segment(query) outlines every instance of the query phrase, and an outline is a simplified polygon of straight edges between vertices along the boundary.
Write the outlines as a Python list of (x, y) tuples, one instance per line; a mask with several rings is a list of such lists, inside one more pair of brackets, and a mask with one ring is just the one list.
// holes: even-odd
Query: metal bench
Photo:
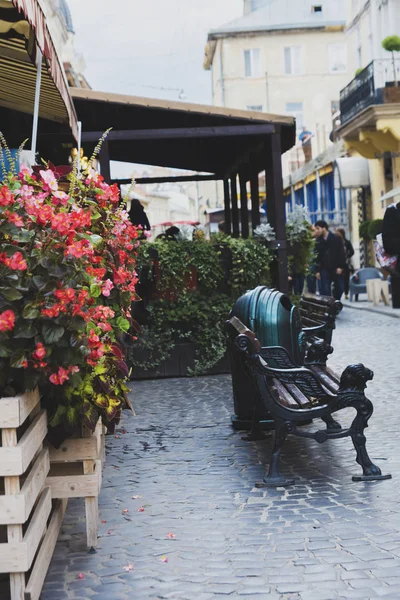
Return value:
[(330, 296), (316, 296), (309, 294), (303, 294), (301, 298), (299, 307), (303, 329), (309, 339), (314, 339), (319, 338), (330, 344), (332, 340), (332, 334), (335, 327), (336, 318), (343, 308), (343, 304), (339, 301)]
[[(331, 439), (351, 437), (356, 451), (356, 461), (362, 468), (364, 474), (353, 477), (353, 481), (365, 481), (389, 479), (392, 475), (382, 475), (381, 470), (371, 461), (367, 452), (364, 431), (373, 412), (373, 405), (364, 392), (367, 382), (373, 379), (373, 372), (361, 364), (350, 365), (343, 371), (338, 382), (327, 374), (325, 381), (317, 371), (307, 367), (299, 367), (279, 369), (271, 367), (263, 357), (261, 345), (254, 334), (235, 318), (231, 321), (231, 327), (239, 328), (242, 332), (234, 339), (234, 344), (241, 357), (255, 393), (257, 403), (272, 416), (275, 427), (274, 443), (267, 475), (261, 483), (256, 483), (258, 487), (271, 486), (275, 487), (293, 484), (295, 479), (288, 479), (279, 472), (279, 457), (286, 438), (289, 434), (311, 439), (321, 443)], [(331, 415), (340, 410), (349, 407), (356, 409), (356, 416), (349, 428), (343, 430)], [(317, 418), (322, 419), (327, 424), (326, 428), (311, 432), (299, 427)]]
[[(239, 319), (245, 326), (254, 331), (262, 346), (261, 354), (274, 368), (290, 368), (308, 365), (329, 388), (337, 389), (339, 378), (326, 366), (327, 358), (334, 351), (330, 343), (335, 325), (335, 318), (342, 308), (342, 304), (330, 297), (303, 296), (300, 310), (292, 305), (289, 297), (276, 290), (260, 286), (240, 297), (235, 304), (230, 315)], [(261, 429), (270, 429), (274, 427), (273, 419), (260, 405), (256, 405), (254, 397), (249, 391), (249, 377), (233, 344), (236, 333), (227, 322), (228, 340), (228, 353), (230, 357), (235, 413), (232, 418), (232, 424), (238, 430), (252, 430), (248, 439), (262, 438)]]

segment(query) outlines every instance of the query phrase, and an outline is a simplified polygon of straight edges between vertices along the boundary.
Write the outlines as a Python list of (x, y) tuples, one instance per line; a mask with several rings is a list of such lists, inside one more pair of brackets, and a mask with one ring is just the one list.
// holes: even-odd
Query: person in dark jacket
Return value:
[[(387, 253), (393, 256), (400, 256), (400, 201), (399, 203), (390, 205), (386, 210), (383, 221), (382, 239), (384, 248)], [(399, 260), (397, 266), (397, 270), (400, 272)]]
[(149, 231), (151, 228), (148, 218), (144, 209), (142, 205), (139, 200), (134, 198), (131, 202), (131, 206), (128, 214), (130, 219), (131, 223), (136, 226), (141, 226), (145, 230)]
[(354, 254), (354, 249), (349, 239), (347, 239), (345, 231), (343, 228), (337, 228), (336, 232), (342, 239), (344, 246), (346, 262), (346, 266), (343, 273), (344, 292), (346, 300), (348, 298), (349, 290), (349, 281), (351, 272), (354, 272), (354, 270), (351, 263), (351, 259)]
[(344, 287), (343, 280), (343, 273), (346, 266), (346, 261), (343, 243), (340, 237), (330, 232), (328, 224), (324, 220), (319, 220), (314, 224), (317, 241), (317, 277), (320, 281), (320, 294), (330, 296), (332, 295), (332, 283), (335, 288), (334, 297), (339, 300), (343, 292)]
[(398, 258), (396, 267), (391, 274), (392, 302), (393, 308), (400, 308), (400, 201), (399, 203), (391, 205), (386, 209), (383, 221), (382, 239), (384, 248), (387, 253)]

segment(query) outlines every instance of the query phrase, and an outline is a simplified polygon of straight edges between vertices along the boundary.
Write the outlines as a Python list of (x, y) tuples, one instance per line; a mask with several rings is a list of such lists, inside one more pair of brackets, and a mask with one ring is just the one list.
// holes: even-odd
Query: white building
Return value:
[[(215, 105), (296, 116), (298, 132), (305, 125), (314, 135), (312, 141), (314, 156), (328, 147), (331, 129), (332, 115), (338, 108), (340, 91), (350, 79), (355, 70), (355, 58), (348, 51), (345, 33), (346, 15), (346, 0), (244, 0), (244, 16), (215, 30), (209, 32), (204, 64), (204, 69), (212, 69), (213, 101)], [(284, 173), (297, 168), (303, 163), (301, 147), (298, 153), (292, 151), (284, 158)]]
[(65, 69), (69, 85), (75, 87), (89, 87), (88, 83), (83, 75), (86, 66), (83, 55), (77, 52), (74, 45), (75, 39), (75, 35), (71, 13), (68, 5), (67, 0), (43, 0), (43, 8), (51, 35), (54, 43)]
[(381, 43), (384, 38), (390, 35), (400, 35), (400, 4), (398, 0), (348, 0), (347, 14), (348, 22), (348, 44), (349, 50), (356, 58), (356, 68), (365, 68), (372, 60), (388, 58), (388, 54), (382, 47)]

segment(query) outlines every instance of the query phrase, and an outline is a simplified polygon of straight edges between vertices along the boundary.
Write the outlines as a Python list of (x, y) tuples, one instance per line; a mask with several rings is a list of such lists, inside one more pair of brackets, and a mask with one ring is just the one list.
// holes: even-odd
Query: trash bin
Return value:
[[(281, 346), (287, 350), (296, 364), (300, 365), (304, 364), (304, 350), (300, 342), (302, 328), (299, 310), (292, 303), (289, 297), (276, 290), (263, 286), (258, 287), (246, 293), (237, 300), (229, 316), (235, 316), (256, 334), (262, 346)], [(240, 353), (235, 347), (233, 341), (237, 333), (230, 331), (228, 343), (228, 353), (230, 358), (235, 415), (232, 418), (233, 426), (238, 429), (250, 429), (256, 403), (256, 392), (253, 388), (252, 380), (244, 369)], [(273, 423), (271, 417), (266, 411), (259, 415), (264, 429), (273, 428)]]

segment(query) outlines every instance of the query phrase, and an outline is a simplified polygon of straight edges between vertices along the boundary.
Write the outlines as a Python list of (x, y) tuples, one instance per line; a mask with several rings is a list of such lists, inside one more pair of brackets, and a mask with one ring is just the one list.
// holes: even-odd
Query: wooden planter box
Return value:
[(87, 546), (94, 549), (97, 545), (98, 521), (98, 496), (100, 491), (102, 478), (102, 464), (105, 458), (105, 429), (99, 420), (94, 434), (84, 428), (80, 437), (66, 439), (58, 450), (49, 445), (50, 459), (50, 471), (45, 484), (50, 487), (52, 499), (85, 498), (87, 539)]
[[(133, 366), (131, 380), (184, 377), (188, 377), (187, 371), (188, 367), (194, 367), (195, 354), (196, 348), (195, 344), (188, 342), (176, 344), (167, 360), (164, 361), (156, 368), (146, 370), (142, 368)], [(228, 356), (226, 354), (215, 366), (208, 370), (207, 374), (211, 375), (218, 374), (225, 374), (230, 373), (230, 365)]]
[(47, 432), (47, 423), (46, 412), (41, 409), (38, 390), (15, 397), (0, 398), (0, 429), (1, 435), (0, 458), (0, 573), (9, 573), (10, 600), (38, 600), (53, 552), (60, 528), (65, 507), (59, 503), (53, 507), (50, 490), (45, 483), (49, 468), (49, 455), (47, 449), (43, 449), (43, 442)]

